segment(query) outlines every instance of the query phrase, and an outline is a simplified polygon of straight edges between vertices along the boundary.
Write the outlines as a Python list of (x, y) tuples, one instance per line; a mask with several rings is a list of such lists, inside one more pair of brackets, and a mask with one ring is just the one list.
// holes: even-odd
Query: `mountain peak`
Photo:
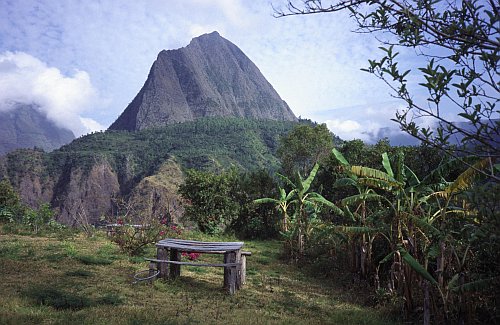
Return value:
[(8, 152), (20, 148), (30, 148), (37, 147), (46, 151), (50, 151), (58, 148), (70, 142), (74, 139), (74, 134), (69, 130), (58, 127), (55, 123), (49, 120), (36, 104), (32, 104), (16, 103), (11, 110), (4, 111), (0, 111), (0, 156)]
[(109, 129), (139, 130), (198, 119), (203, 117), (226, 116), (256, 119), (287, 120), (296, 120), (295, 116), (288, 106), (280, 97), (251, 60), (235, 45), (221, 36), (217, 31), (194, 38), (185, 48), (161, 51), (152, 66), (147, 79), (141, 90), (116, 121), (111, 125)]

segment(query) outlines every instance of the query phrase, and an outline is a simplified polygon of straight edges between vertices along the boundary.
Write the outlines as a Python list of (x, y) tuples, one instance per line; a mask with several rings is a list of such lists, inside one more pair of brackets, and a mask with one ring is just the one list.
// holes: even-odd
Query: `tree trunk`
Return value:
[(424, 293), (424, 302), (423, 306), (424, 310), (424, 315), (423, 324), (426, 325), (430, 325), (431, 312), (430, 308), (430, 306), (429, 285), (427, 280), (425, 280), (423, 281)]

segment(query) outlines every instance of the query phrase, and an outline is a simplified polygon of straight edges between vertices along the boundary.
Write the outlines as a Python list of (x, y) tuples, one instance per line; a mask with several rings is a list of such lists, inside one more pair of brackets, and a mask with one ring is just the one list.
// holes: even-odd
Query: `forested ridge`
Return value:
[[(170, 125), (163, 127), (134, 132), (124, 131), (115, 131), (97, 132), (83, 136), (53, 152), (45, 153), (38, 149), (13, 151), (4, 157), (4, 173), (8, 173), (11, 178), (25, 169), (51, 176), (61, 173), (65, 168), (78, 167), (88, 170), (98, 159), (106, 159), (118, 172), (125, 162), (131, 163), (133, 175), (143, 176), (153, 173), (168, 157), (175, 156), (180, 164), (186, 168), (211, 169), (234, 166), (246, 170), (253, 170), (265, 167), (273, 169), (277, 169), (278, 161), (275, 155), (280, 137), (292, 129), (296, 122), (285, 121), (255, 120), (232, 118), (208, 118), (195, 121)], [(37, 171), (35, 167), (29, 165), (35, 163), (44, 167)]]

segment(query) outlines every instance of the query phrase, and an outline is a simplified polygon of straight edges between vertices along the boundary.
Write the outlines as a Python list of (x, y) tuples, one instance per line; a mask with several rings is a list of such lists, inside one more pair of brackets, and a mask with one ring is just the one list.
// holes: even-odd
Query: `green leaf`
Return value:
[(391, 166), (388, 156), (387, 152), (384, 152), (382, 155), (382, 162), (383, 166), (385, 169), (387, 173), (390, 177), (394, 178), (394, 174), (392, 169)]
[(377, 194), (371, 193), (362, 193), (364, 194), (359, 194), (350, 196), (343, 199), (342, 200), (342, 205), (346, 206), (356, 204), (358, 204), (364, 201), (376, 201), (382, 198), (382, 196)]
[(344, 166), (348, 166), (350, 165), (348, 161), (346, 159), (337, 149), (333, 148), (332, 151), (332, 152), (334, 156), (337, 160), (338, 162)]
[(431, 232), (436, 235), (440, 235), (442, 233), (438, 229), (431, 225), (428, 220), (422, 219), (414, 215), (408, 214), (409, 217), (413, 222), (418, 227), (422, 230), (425, 230)]
[(394, 254), (396, 252), (392, 251), (394, 252), (391, 252), (382, 259), (379, 263), (379, 264), (383, 264), (387, 262)]
[(325, 198), (321, 195), (318, 193), (310, 193), (309, 200), (313, 202), (321, 204), (326, 206), (333, 210), (333, 211), (339, 215), (343, 216), (344, 214), (343, 210), (342, 210), (333, 203)]
[(452, 287), (451, 291), (455, 293), (474, 292), (486, 290), (491, 288), (497, 286), (500, 280), (500, 277), (493, 277), (495, 278), (483, 279), (482, 279), (475, 281), (463, 284), (463, 285)]
[(301, 182), (302, 188), (302, 193), (306, 193), (309, 189), (316, 175), (319, 168), (319, 165), (320, 164), (316, 163), (311, 171), (309, 175), (305, 181)]
[(341, 231), (346, 233), (355, 234), (362, 234), (379, 232), (379, 229), (369, 227), (365, 226), (335, 226), (334, 229), (338, 231)]
[(259, 198), (261, 199), (257, 199), (253, 201), (254, 203), (259, 204), (272, 203), (276, 204), (274, 203), (279, 203), (279, 200), (278, 200), (271, 198)]
[(437, 286), (438, 284), (437, 282), (427, 270), (414, 258), (402, 247), (399, 247), (399, 251), (404, 261), (415, 271), (423, 277), (433, 284)]
[(354, 179), (348, 178), (340, 178), (342, 179), (337, 179), (333, 186), (333, 188), (343, 187), (350, 186), (356, 186), (358, 185), (356, 181)]

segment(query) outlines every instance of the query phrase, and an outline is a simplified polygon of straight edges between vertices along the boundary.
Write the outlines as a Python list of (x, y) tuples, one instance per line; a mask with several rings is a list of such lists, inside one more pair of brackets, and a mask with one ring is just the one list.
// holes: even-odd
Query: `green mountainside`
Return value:
[(182, 170), (189, 168), (212, 170), (235, 167), (241, 170), (278, 169), (278, 161), (275, 155), (280, 138), (292, 129), (298, 122), (228, 118), (206, 118), (190, 122), (181, 123), (134, 132), (124, 131), (109, 131), (90, 134), (79, 138), (55, 151), (48, 153), (38, 150), (17, 150), (0, 158), (0, 179), (7, 178), (20, 194), (24, 202), (34, 207), (43, 202), (50, 202), (53, 207), (59, 209), (59, 220), (68, 224), (76, 224), (79, 217), (84, 216), (94, 223), (102, 216), (112, 214), (117, 199), (131, 199), (137, 202), (151, 202), (144, 214), (163, 209), (170, 204), (176, 205), (180, 199), (177, 193), (170, 187), (149, 181), (153, 175), (179, 183), (183, 176)]
[(137, 157), (136, 166), (138, 174), (148, 174), (152, 172), (169, 156), (175, 156), (180, 164), (186, 168), (209, 169), (233, 166), (248, 170), (253, 170), (264, 167), (277, 166), (277, 160), (274, 155), (280, 137), (292, 129), (297, 122), (264, 120), (255, 120), (232, 118), (207, 118), (189, 122), (181, 123), (135, 132), (109, 130), (105, 132), (91, 134), (80, 138), (54, 152), (52, 156), (55, 161), (60, 161), (59, 156), (70, 157), (78, 156), (82, 160), (78, 163), (85, 165), (92, 162), (87, 160), (96, 156), (105, 156), (112, 159), (117, 164), (123, 159), (131, 155)]

